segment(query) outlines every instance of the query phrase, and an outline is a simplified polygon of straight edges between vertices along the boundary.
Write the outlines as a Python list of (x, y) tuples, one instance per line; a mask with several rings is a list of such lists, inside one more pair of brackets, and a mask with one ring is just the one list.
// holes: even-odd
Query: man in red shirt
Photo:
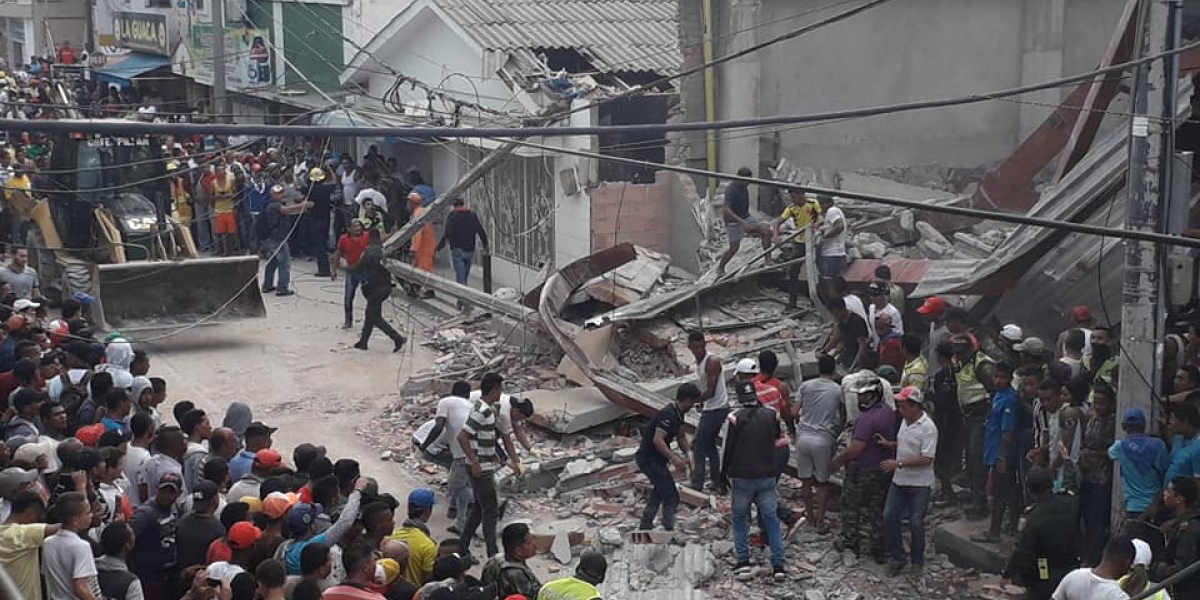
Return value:
[(338, 241), (331, 266), (330, 276), (332, 280), (336, 281), (339, 268), (345, 268), (344, 318), (343, 329), (351, 329), (353, 325), (353, 305), (356, 293), (362, 282), (362, 276), (355, 271), (363, 253), (370, 244), (369, 235), (360, 219), (352, 219), (349, 224), (348, 233), (341, 235)]
[(69, 41), (64, 40), (57, 53), (58, 63), (63, 64), (74, 64), (76, 61), (76, 55), (75, 51), (70, 45)]

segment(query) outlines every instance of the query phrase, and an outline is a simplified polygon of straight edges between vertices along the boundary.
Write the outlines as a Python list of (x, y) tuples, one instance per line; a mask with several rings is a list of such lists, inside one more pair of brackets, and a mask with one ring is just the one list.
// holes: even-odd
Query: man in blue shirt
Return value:
[[(742, 238), (747, 234), (760, 238), (764, 250), (771, 248), (772, 236), (771, 229), (767, 225), (757, 222), (750, 212), (750, 198), (747, 184), (739, 181), (733, 181), (727, 187), (724, 194), (724, 205), (722, 209), (722, 218), (725, 225), (729, 246), (719, 261), (717, 272), (722, 275), (728, 262), (738, 253)], [(747, 167), (741, 167), (736, 174), (743, 177), (750, 177), (754, 173)]]
[(1161, 439), (1145, 434), (1146, 416), (1141, 408), (1130, 408), (1123, 413), (1121, 425), (1127, 436), (1111, 444), (1107, 455), (1119, 464), (1127, 519), (1136, 520), (1151, 506), (1161, 490), (1165, 474), (1170, 462), (1167, 450)]
[(244, 449), (229, 462), (231, 481), (237, 482), (251, 471), (255, 455), (260, 450), (271, 448), (273, 442), (272, 435), (277, 429), (256, 421), (247, 426), (244, 432)]
[(1195, 478), (1200, 475), (1200, 412), (1194, 404), (1186, 403), (1174, 405), (1168, 426), (1170, 431), (1173, 435), (1170, 456), (1170, 463), (1163, 481), (1169, 482), (1176, 477), (1190, 477)]
[(1009, 533), (1016, 535), (1020, 511), (1020, 490), (1017, 478), (1018, 456), (1014, 437), (1018, 426), (1019, 406), (1015, 391), (1012, 387), (1013, 366), (1004, 362), (995, 364), (993, 370), (996, 391), (992, 393), (991, 408), (986, 421), (983, 453), (985, 465), (990, 469), (992, 481), (991, 521), (988, 533), (975, 537), (976, 541), (994, 543), (1000, 540), (1001, 527), (1005, 512), (1010, 513)]

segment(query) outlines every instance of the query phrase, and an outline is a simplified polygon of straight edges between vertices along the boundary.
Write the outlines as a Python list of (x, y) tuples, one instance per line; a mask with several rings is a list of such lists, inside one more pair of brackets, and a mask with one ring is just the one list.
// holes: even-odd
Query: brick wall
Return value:
[(659, 171), (653, 184), (633, 184), (624, 182), (604, 183), (590, 192), (591, 212), (592, 250), (597, 251), (625, 241), (664, 253), (671, 253), (672, 230), (670, 217), (674, 191), (674, 178), (670, 173)]

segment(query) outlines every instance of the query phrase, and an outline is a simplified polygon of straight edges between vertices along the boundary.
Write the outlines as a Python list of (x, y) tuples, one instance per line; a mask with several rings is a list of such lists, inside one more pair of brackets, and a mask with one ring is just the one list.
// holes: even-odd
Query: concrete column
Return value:
[[(703, 64), (703, 25), (701, 0), (679, 0), (678, 5), (679, 35), (682, 59), (682, 69), (687, 70)], [(670, 133), (666, 136), (669, 141), (667, 152), (668, 161), (674, 158), (685, 160), (690, 167), (704, 168), (706, 156), (704, 132), (688, 132)], [(685, 122), (699, 122), (704, 120), (704, 95), (703, 74), (697, 73), (676, 82), (681, 98), (683, 114), (677, 118)]]
[[(1064, 27), (1066, 0), (1024, 0), (1021, 30), (1021, 85), (1043, 82), (1063, 77), (1064, 47)], [(1019, 138), (1014, 141), (1014, 146), (1035, 130), (1058, 105), (1069, 89), (1050, 89), (1025, 95), (1018, 98), (1029, 103), (1020, 105)]]
[[(724, 63), (717, 68), (717, 120), (759, 117), (759, 90), (762, 71), (760, 53), (752, 53), (736, 60)], [(758, 44), (763, 0), (734, 0), (729, 4), (717, 2), (717, 34), (724, 37), (718, 40), (716, 56), (720, 57)], [(745, 130), (734, 133), (718, 132), (719, 162), (720, 170), (726, 172), (736, 171), (740, 166), (748, 166), (759, 175), (760, 150), (759, 139), (755, 136), (747, 136)]]

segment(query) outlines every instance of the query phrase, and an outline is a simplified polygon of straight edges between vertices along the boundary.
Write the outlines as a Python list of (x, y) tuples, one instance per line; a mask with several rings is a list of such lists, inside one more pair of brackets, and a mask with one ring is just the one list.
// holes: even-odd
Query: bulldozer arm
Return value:
[(93, 316), (111, 328), (122, 332), (187, 326), (195, 324), (215, 324), (256, 317), (264, 317), (266, 312), (258, 283), (259, 258), (253, 256), (200, 258), (173, 261), (141, 261), (96, 265), (95, 293), (98, 306), (93, 308)]

